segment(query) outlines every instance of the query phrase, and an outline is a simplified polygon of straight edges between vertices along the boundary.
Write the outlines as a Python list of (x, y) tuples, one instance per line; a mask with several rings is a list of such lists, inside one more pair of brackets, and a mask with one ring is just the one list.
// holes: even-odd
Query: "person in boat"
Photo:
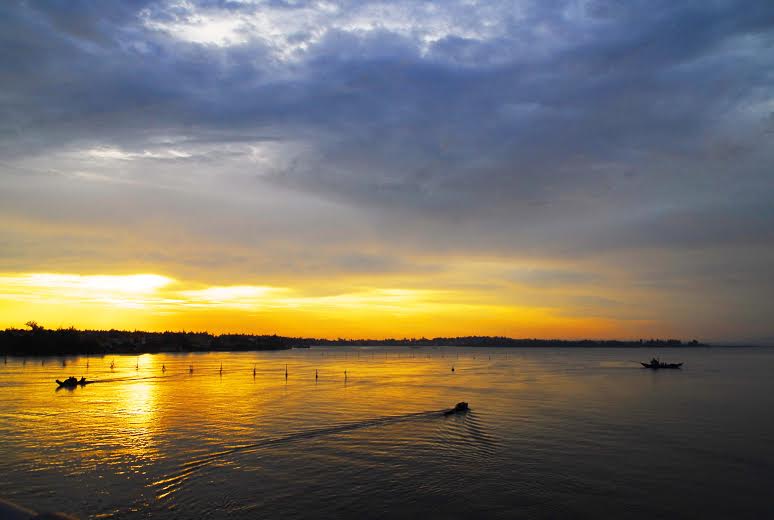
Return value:
[(445, 417), (446, 416), (454, 414), (461, 413), (468, 411), (469, 407), (467, 402), (458, 402), (453, 409), (448, 410), (444, 412)]
[(79, 381), (75, 376), (70, 376), (70, 377), (60, 382), (58, 379), (57, 382), (62, 386), (73, 387), (77, 385), (84, 385), (87, 383), (85, 377), (82, 377)]

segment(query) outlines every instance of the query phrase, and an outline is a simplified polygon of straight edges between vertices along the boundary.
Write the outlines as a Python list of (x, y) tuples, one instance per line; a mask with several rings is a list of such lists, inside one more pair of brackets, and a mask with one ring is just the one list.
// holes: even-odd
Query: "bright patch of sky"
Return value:
[[(330, 2), (305, 2), (278, 4), (271, 2), (240, 2), (240, 7), (226, 10), (203, 6), (185, 1), (178, 2), (165, 9), (146, 9), (140, 14), (146, 28), (165, 32), (183, 41), (226, 47), (242, 45), (254, 40), (262, 41), (272, 50), (276, 59), (283, 61), (300, 60), (314, 45), (318, 44), (329, 34), (340, 32), (361, 36), (371, 33), (389, 33), (397, 35), (416, 46), (420, 54), (426, 55), (435, 43), (447, 38), (483, 41), (505, 36), (509, 30), (509, 25), (517, 22), (525, 16), (519, 4), (496, 2), (479, 3), (462, 0), (443, 2), (348, 2), (341, 4)], [(504, 4), (507, 8), (503, 14)]]

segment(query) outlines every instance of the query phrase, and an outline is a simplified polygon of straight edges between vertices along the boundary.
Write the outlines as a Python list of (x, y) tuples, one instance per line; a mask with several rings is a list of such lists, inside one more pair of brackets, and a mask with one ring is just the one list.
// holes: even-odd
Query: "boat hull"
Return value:
[(56, 382), (60, 388), (74, 388), (78, 386), (83, 386), (89, 383), (86, 381), (81, 382), (81, 381), (74, 382), (61, 381), (57, 379)]
[(683, 363), (674, 363), (668, 364), (664, 363), (656, 364), (642, 363), (641, 361), (641, 365), (645, 368), (654, 369), (654, 370), (663, 369), (681, 369)]

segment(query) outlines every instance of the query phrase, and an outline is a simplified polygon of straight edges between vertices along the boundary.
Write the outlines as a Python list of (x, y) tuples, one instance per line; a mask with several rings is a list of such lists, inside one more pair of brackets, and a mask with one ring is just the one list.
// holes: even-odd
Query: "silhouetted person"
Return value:
[(453, 409), (444, 412), (442, 413), (446, 416), (458, 413), (463, 413), (468, 411), (469, 407), (467, 402), (458, 402)]

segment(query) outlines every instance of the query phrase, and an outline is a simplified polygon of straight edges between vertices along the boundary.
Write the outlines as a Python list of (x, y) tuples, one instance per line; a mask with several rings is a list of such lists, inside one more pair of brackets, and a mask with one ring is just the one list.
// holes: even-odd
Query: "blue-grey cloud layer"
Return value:
[[(269, 244), (303, 251), (301, 243), (325, 257), (314, 269), (409, 270), (406, 258), (422, 253), (577, 260), (629, 269), (632, 285), (669, 285), (676, 277), (718, 295), (771, 304), (771, 259), (774, 253), (774, 3), (765, 0), (742, 2), (425, 2), (399, 2), (43, 2), (3, 2), (0, 11), (0, 180), (6, 188), (0, 196), (6, 214), (21, 220), (59, 223), (71, 231), (96, 220), (107, 229), (123, 225), (148, 238), (146, 254), (169, 237), (154, 234), (160, 221), (217, 248), (225, 242), (244, 248), (235, 268), (256, 273), (255, 249)], [(6, 267), (31, 261), (17, 234), (7, 236)], [(718, 264), (737, 275), (731, 289), (712, 275)], [(109, 246), (94, 238), (94, 250), (106, 252)]]

